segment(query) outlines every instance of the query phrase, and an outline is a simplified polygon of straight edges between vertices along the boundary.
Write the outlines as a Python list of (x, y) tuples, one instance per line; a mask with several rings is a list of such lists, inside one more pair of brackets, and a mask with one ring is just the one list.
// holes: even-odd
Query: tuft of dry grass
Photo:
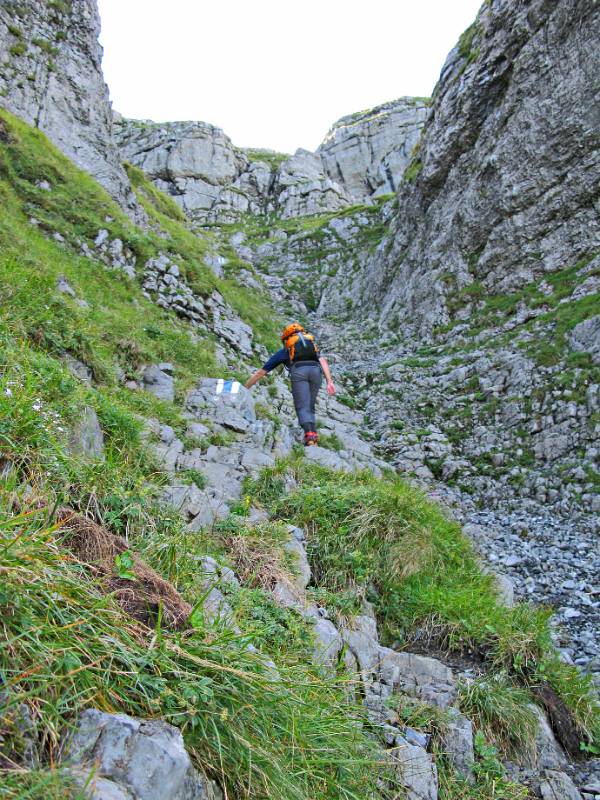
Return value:
[(135, 554), (131, 554), (131, 575), (126, 577), (117, 573), (115, 568), (117, 557), (129, 552), (128, 544), (124, 539), (111, 533), (98, 524), (67, 507), (60, 507), (56, 513), (59, 529), (64, 535), (62, 541), (83, 565), (98, 577), (102, 591), (113, 595), (123, 610), (137, 620), (149, 626), (155, 625), (160, 616), (162, 624), (173, 629), (184, 628), (193, 608), (181, 596), (174, 586), (162, 578)]

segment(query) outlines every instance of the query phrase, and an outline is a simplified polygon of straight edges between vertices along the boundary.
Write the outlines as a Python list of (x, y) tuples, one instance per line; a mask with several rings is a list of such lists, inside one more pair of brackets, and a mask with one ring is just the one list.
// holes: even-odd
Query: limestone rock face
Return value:
[(116, 136), (123, 158), (142, 169), (157, 186), (174, 198), (188, 215), (201, 221), (232, 222), (244, 214), (263, 214), (271, 212), (283, 218), (296, 217), (340, 210), (358, 202), (368, 202), (371, 196), (394, 191), (411, 156), (427, 112), (424, 102), (406, 98), (339, 121), (331, 130), (326, 140), (316, 153), (301, 149), (288, 158), (270, 158), (268, 153), (264, 155), (265, 160), (256, 160), (257, 154), (237, 148), (221, 130), (202, 122), (176, 122), (163, 124), (115, 118)]
[(42, 3), (31, 0), (8, 1), (0, 4), (0, 105), (41, 130), (78, 166), (93, 176), (134, 218), (141, 218), (112, 136), (112, 115), (107, 86), (104, 82), (101, 66), (102, 49), (98, 42), (100, 20), (95, 0), (79, 0), (75, 3)]
[(284, 218), (309, 215), (323, 212), (340, 210), (352, 203), (352, 196), (339, 184), (326, 175), (319, 155), (300, 149), (280, 167), (276, 177), (274, 190), (275, 198), (270, 205)]
[(571, 346), (575, 351), (591, 353), (592, 361), (596, 364), (600, 364), (600, 315), (597, 315), (581, 322), (573, 329), (571, 336)]
[(364, 304), (381, 304), (385, 320), (397, 314), (420, 334), (429, 337), (435, 325), (446, 325), (450, 318), (445, 297), (477, 281), (487, 293), (508, 293), (545, 275), (576, 263), (583, 255), (597, 251), (600, 245), (597, 185), (600, 178), (600, 107), (597, 82), (593, 78), (600, 70), (600, 5), (579, 0), (484, 3), (476, 22), (450, 54), (444, 66), (411, 171), (412, 180), (400, 186), (397, 211), (388, 245), (352, 285)]
[(369, 110), (344, 117), (334, 124), (317, 151), (321, 158), (327, 175), (340, 184), (355, 197), (386, 194), (397, 191), (403, 173), (410, 161), (427, 115), (427, 106), (424, 100), (416, 98), (402, 98)]
[(123, 158), (141, 169), (160, 189), (173, 196), (185, 212), (193, 216), (200, 212), (210, 209), (224, 188), (233, 184), (248, 166), (248, 161), (220, 129), (202, 122), (178, 122), (158, 124), (147, 121), (126, 120), (117, 117), (115, 124), (115, 134)]

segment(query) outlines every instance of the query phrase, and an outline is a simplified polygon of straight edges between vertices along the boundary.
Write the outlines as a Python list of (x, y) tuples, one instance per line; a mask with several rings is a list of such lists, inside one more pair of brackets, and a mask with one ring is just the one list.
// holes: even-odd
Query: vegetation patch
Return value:
[(487, 741), (493, 743), (504, 756), (511, 757), (516, 753), (533, 752), (535, 748), (535, 738), (538, 726), (538, 719), (531, 705), (533, 701), (532, 695), (525, 689), (510, 683), (506, 674), (498, 673), (488, 678), (479, 678), (461, 686), (459, 698), (459, 707), (475, 724), (476, 728), (482, 731)]
[[(303, 526), (308, 533), (308, 548), (315, 585), (333, 592), (352, 590), (374, 602), (384, 639), (401, 646), (460, 651), (484, 660), (491, 673), (510, 674), (517, 687), (513, 692), (500, 681), (492, 684), (489, 701), (491, 709), (512, 700), (518, 705), (525, 697), (518, 686), (532, 689), (540, 683), (547, 684), (562, 698), (578, 728), (582, 743), (597, 741), (600, 734), (600, 707), (590, 679), (559, 660), (550, 640), (549, 611), (520, 603), (509, 610), (501, 604), (492, 577), (482, 573), (473, 549), (456, 524), (418, 490), (395, 477), (376, 479), (369, 473), (356, 474), (336, 473), (298, 459), (265, 470), (249, 491), (283, 520)], [(300, 485), (290, 496), (282, 496), (281, 479), (289, 468)], [(527, 715), (524, 711), (523, 730), (527, 730)], [(483, 690), (478, 697), (483, 706)]]
[(273, 171), (277, 170), (282, 164), (290, 158), (290, 154), (281, 153), (266, 149), (244, 149), (244, 153), (250, 162), (263, 162), (269, 165)]

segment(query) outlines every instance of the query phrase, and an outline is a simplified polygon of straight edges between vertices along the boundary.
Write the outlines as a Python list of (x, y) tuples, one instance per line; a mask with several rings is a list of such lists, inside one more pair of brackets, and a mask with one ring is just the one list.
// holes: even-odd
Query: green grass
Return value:
[(343, 442), (338, 435), (334, 433), (329, 435), (320, 433), (319, 436), (319, 445), (325, 448), (338, 452), (343, 449)]
[(408, 165), (403, 174), (403, 181), (410, 183), (414, 182), (420, 173), (423, 167), (422, 161), (419, 159), (415, 159)]
[[(35, 715), (43, 763), (55, 761), (63, 728), (82, 708), (92, 707), (144, 717), (159, 716), (180, 727), (195, 761), (237, 797), (289, 800), (315, 798), (375, 798), (378, 761), (372, 744), (357, 724), (358, 713), (343, 703), (340, 689), (303, 668), (280, 665), (277, 680), (263, 664), (262, 657), (245, 649), (246, 639), (204, 628), (201, 615), (193, 614), (194, 628), (183, 634), (145, 630), (124, 615), (109, 596), (102, 596), (84, 569), (59, 546), (60, 532), (46, 525), (44, 513), (14, 515), (4, 506), (0, 512), (0, 569), (3, 573), (0, 669), (7, 695), (2, 718), (5, 757), (19, 765), (21, 740), (13, 714), (19, 703), (26, 702)], [(36, 779), (25, 771), (8, 777), (22, 789)], [(39, 798), (51, 796), (40, 791), (31, 795)]]
[(530, 707), (533, 699), (526, 689), (511, 684), (505, 675), (500, 673), (490, 678), (480, 678), (461, 685), (459, 697), (459, 707), (474, 723), (477, 729), (482, 731), (486, 739), (495, 745), (504, 756), (509, 757), (519, 753), (535, 751), (535, 738), (538, 726), (537, 717)]
[(474, 41), (481, 33), (480, 27), (477, 23), (473, 23), (460, 36), (458, 44), (458, 49), (462, 58), (465, 59), (466, 65), (468, 65), (475, 61), (479, 55), (479, 48), (474, 46)]
[(250, 162), (254, 162), (258, 161), (267, 163), (273, 171), (278, 169), (283, 163), (291, 157), (289, 154), (282, 153), (266, 149), (244, 149), (243, 151)]
[[(600, 733), (600, 708), (590, 680), (558, 661), (550, 639), (549, 610), (521, 603), (509, 609), (501, 605), (491, 576), (482, 573), (473, 548), (456, 524), (422, 493), (398, 478), (375, 479), (371, 473), (352, 475), (336, 473), (295, 458), (268, 469), (247, 490), (256, 501), (263, 502), (279, 517), (308, 530), (308, 548), (315, 585), (334, 592), (351, 590), (361, 592), (374, 602), (384, 640), (409, 646), (416, 632), (437, 651), (444, 649), (478, 653), (493, 671), (506, 671), (522, 684), (546, 680), (562, 696), (586, 737), (597, 739)], [(283, 495), (284, 475), (290, 469), (300, 484), (288, 497)]]
[(185, 222), (185, 214), (172, 198), (159, 190), (153, 184), (140, 169), (128, 163), (124, 165), (132, 186), (137, 192), (139, 198), (145, 200), (146, 210), (152, 213), (152, 210), (163, 216), (179, 222)]
[(24, 55), (27, 51), (27, 46), (23, 41), (19, 41), (9, 47), (9, 52), (11, 56), (18, 57)]
[(51, 769), (53, 770), (33, 770), (27, 771), (17, 770), (0, 773), (2, 781), (0, 789), (3, 800), (66, 800), (85, 800), (84, 792), (77, 789), (71, 776), (66, 771)]

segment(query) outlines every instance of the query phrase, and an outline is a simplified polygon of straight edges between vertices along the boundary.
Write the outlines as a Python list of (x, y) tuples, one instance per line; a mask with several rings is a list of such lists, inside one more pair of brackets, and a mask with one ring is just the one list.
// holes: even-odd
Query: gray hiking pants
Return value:
[(290, 371), (292, 396), (299, 422), (304, 431), (316, 431), (315, 403), (322, 383), (322, 371), (318, 362), (300, 362), (292, 365)]

